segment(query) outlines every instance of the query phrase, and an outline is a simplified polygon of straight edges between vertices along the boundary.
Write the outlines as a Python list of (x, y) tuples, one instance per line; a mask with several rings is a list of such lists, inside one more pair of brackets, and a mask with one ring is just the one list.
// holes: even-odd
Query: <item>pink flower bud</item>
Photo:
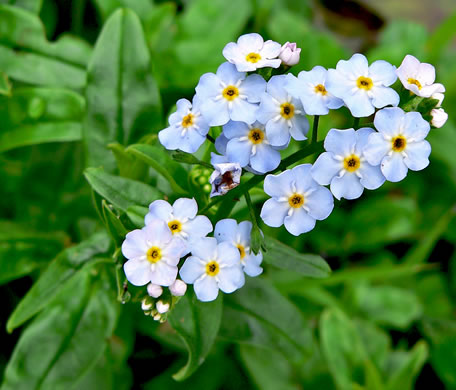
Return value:
[(296, 43), (294, 43), (286, 42), (282, 47), (279, 57), (284, 65), (292, 66), (297, 64), (300, 60), (300, 56), (301, 48), (297, 48)]
[(187, 284), (181, 280), (177, 279), (169, 288), (170, 291), (173, 296), (183, 296), (186, 292), (187, 288)]
[(431, 125), (437, 128), (441, 128), (446, 122), (448, 118), (448, 114), (441, 108), (437, 108), (439, 109), (432, 109), (431, 112), (432, 119), (431, 121)]

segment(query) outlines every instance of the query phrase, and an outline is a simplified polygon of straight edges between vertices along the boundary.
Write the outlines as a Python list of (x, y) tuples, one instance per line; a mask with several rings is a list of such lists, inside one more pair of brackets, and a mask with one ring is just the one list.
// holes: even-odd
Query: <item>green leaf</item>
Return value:
[(94, 51), (88, 66), (86, 96), (88, 107), (84, 123), (84, 137), (88, 155), (88, 164), (92, 166), (104, 166), (107, 171), (113, 171), (115, 167), (115, 161), (113, 156), (105, 146), (110, 143), (117, 142), (123, 145), (130, 144), (145, 134), (159, 130), (161, 126), (161, 105), (159, 93), (152, 71), (151, 59), (140, 22), (137, 16), (130, 10), (117, 10), (105, 24), (95, 45)]
[(448, 389), (456, 389), (456, 373), (454, 367), (456, 359), (456, 331), (452, 335), (448, 335), (440, 342), (433, 346), (431, 353), (431, 363), (436, 372), (442, 380), (446, 384)]
[(0, 95), (11, 96), (12, 87), (7, 75), (4, 72), (0, 71)]
[(58, 294), (67, 281), (75, 275), (79, 269), (92, 260), (96, 256), (108, 251), (110, 240), (105, 232), (101, 232), (94, 235), (89, 239), (75, 246), (69, 248), (60, 253), (49, 265), (25, 296), (19, 303), (9, 318), (7, 324), (7, 329), (9, 333), (39, 312)]
[(87, 168), (84, 173), (87, 180), (94, 190), (121, 211), (126, 211), (129, 207), (138, 205), (147, 206), (153, 201), (163, 197), (159, 191), (152, 187), (141, 182), (109, 174), (100, 168)]
[(138, 180), (142, 179), (146, 177), (148, 168), (145, 163), (136, 159), (132, 156), (126, 152), (126, 148), (118, 143), (112, 143), (108, 144), (108, 148), (112, 151), (116, 160), (117, 167), (119, 172), (120, 176), (130, 178), (134, 180)]
[(91, 51), (90, 46), (85, 42), (77, 38), (65, 36), (55, 42), (51, 43), (46, 40), (44, 28), (38, 16), (21, 9), (5, 5), (0, 5), (0, 67), (10, 78), (27, 83), (32, 84), (78, 89), (82, 89), (85, 84), (85, 67)]
[(412, 291), (390, 286), (373, 286), (366, 284), (359, 284), (355, 287), (354, 296), (355, 303), (359, 309), (369, 320), (382, 325), (386, 325), (401, 329), (407, 329), (411, 324), (415, 320), (422, 314), (422, 306), (417, 297)]
[(144, 144), (137, 144), (129, 146), (125, 151), (135, 156), (150, 166), (170, 183), (172, 190), (178, 194), (184, 195), (188, 192), (178, 183), (187, 183), (188, 179), (188, 173), (182, 166), (171, 159), (169, 155), (164, 149), (163, 147)]
[(5, 376), (2, 389), (61, 389), (72, 388), (97, 361), (101, 356), (106, 347), (106, 340), (113, 332), (119, 312), (119, 307), (115, 300), (106, 276), (95, 273), (93, 269), (89, 271), (82, 271), (61, 290), (59, 296), (23, 331), (5, 371)]
[(6, 4), (25, 9), (36, 14), (39, 14), (42, 4), (42, 0), (0, 0), (0, 4)]
[(2, 120), (2, 127), (0, 131), (0, 152), (24, 146), (42, 143), (76, 141), (81, 139), (81, 128), (80, 119), (84, 111), (84, 99), (78, 94), (69, 90), (49, 88), (20, 88), (14, 90), (14, 94), (11, 98), (0, 97), (0, 116)]
[(452, 41), (455, 35), (455, 31), (454, 27), (456, 22), (456, 12), (454, 12), (446, 18), (446, 20), (437, 27), (429, 38), (426, 43), (426, 47), (429, 52), (430, 61), (433, 62), (437, 61), (444, 50)]
[(114, 12), (119, 8), (129, 8), (142, 18), (144, 18), (148, 15), (154, 10), (153, 0), (143, 0), (139, 1), (135, 0), (94, 0), (95, 4), (101, 15), (104, 21)]
[(172, 46), (173, 40), (177, 32), (175, 28), (176, 3), (167, 2), (162, 4), (158, 4), (152, 11), (148, 13), (143, 22), (147, 42), (153, 55), (164, 51)]
[(352, 382), (362, 383), (362, 375), (364, 371), (364, 362), (366, 359), (366, 353), (359, 334), (355, 326), (343, 312), (334, 308), (323, 311), (320, 321), (320, 332), (322, 351), (326, 358), (329, 369), (339, 389), (352, 389)]
[(214, 343), (219, 330), (222, 314), (222, 294), (216, 300), (211, 302), (202, 302), (196, 299), (195, 294), (191, 299), (188, 292), (178, 303), (173, 310), (168, 318), (171, 325), (181, 337), (186, 345), (188, 350), (188, 360), (186, 365), (173, 375), (174, 379), (181, 381), (191, 376), (203, 362), (210, 351)]
[(113, 240), (116, 246), (116, 248), (120, 247), (121, 243), (125, 238), (128, 231), (124, 226), (120, 220), (119, 216), (112, 210), (112, 206), (109, 206), (103, 198), (102, 203), (102, 210), (104, 219), (108, 232)]
[(277, 267), (283, 269), (290, 270), (304, 276), (316, 278), (323, 278), (328, 277), (332, 270), (323, 258), (317, 255), (309, 254), (302, 254), (290, 247), (271, 237), (266, 237), (266, 244), (267, 250), (264, 254), (264, 261)]
[(129, 217), (133, 224), (139, 228), (143, 227), (144, 225), (144, 220), (145, 216), (148, 212), (149, 211), (147, 207), (137, 206), (129, 206), (126, 212), (128, 217)]

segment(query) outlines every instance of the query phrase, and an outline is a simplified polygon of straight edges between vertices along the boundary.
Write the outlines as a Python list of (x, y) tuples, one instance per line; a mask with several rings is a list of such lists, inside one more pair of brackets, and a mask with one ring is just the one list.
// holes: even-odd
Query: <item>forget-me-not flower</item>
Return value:
[(397, 106), (399, 102), (399, 95), (390, 87), (397, 79), (395, 67), (387, 62), (382, 60), (375, 61), (369, 66), (368, 62), (365, 56), (361, 54), (354, 54), (348, 61), (340, 60), (337, 64), (336, 69), (329, 69), (326, 80), (326, 89), (335, 96), (342, 99), (354, 117), (366, 117), (374, 113), (375, 108), (381, 108), (390, 105)]
[(338, 199), (344, 198), (349, 199), (355, 199), (361, 196), (365, 187), (372, 190), (378, 188), (384, 183), (385, 179), (378, 165), (374, 166), (368, 163), (363, 154), (363, 150), (368, 140), (369, 135), (375, 132), (372, 128), (362, 128), (356, 131), (352, 129), (343, 130), (331, 129), (325, 138), (324, 145), (326, 152), (322, 153), (315, 162), (311, 170), (312, 177), (321, 185), (330, 185), (331, 192)]
[(380, 164), (382, 172), (386, 179), (392, 182), (397, 182), (405, 178), (409, 169), (416, 171), (421, 170), (428, 166), (431, 147), (429, 143), (425, 139), (430, 130), (430, 126), (428, 122), (424, 120), (419, 112), (405, 112), (399, 108), (386, 108), (377, 112), (374, 119), (374, 125), (378, 132), (370, 135), (363, 152), (366, 159), (370, 164), (375, 165)]

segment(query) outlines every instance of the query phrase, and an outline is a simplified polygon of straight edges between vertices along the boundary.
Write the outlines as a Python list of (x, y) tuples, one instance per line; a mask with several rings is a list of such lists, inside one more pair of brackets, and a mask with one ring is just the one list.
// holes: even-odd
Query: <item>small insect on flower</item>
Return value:
[(178, 110), (169, 116), (169, 127), (160, 131), (158, 135), (160, 142), (166, 149), (171, 150), (179, 149), (188, 153), (195, 153), (204, 142), (207, 134), (209, 130), (209, 126), (201, 114), (200, 109), (200, 101), (196, 95), (191, 103), (186, 99), (179, 99), (176, 104)]
[(250, 124), (256, 120), (256, 113), (261, 95), (265, 90), (266, 86), (266, 82), (261, 76), (256, 74), (248, 76), (244, 73), (238, 72), (233, 64), (225, 62), (217, 70), (216, 74), (211, 73), (207, 73), (202, 76), (196, 88), (196, 94), (201, 99), (202, 103), (200, 107), (203, 116), (210, 126), (220, 126), (225, 124), (230, 120), (243, 121)]
[(157, 219), (150, 219), (148, 225), (141, 229), (137, 229), (128, 233), (122, 245), (122, 253), (128, 260), (124, 265), (124, 271), (129, 282), (136, 286), (142, 286), (151, 283), (161, 286), (169, 286), (175, 281), (178, 270), (177, 265), (181, 257), (185, 251), (185, 246), (183, 241), (173, 236), (167, 225), (164, 221)]
[(329, 113), (329, 109), (337, 109), (343, 106), (344, 102), (327, 91), (326, 84), (327, 70), (320, 66), (315, 66), (312, 70), (307, 72), (305, 71), (300, 72), (297, 77), (291, 74), (287, 74), (284, 88), (293, 98), (300, 99), (305, 111), (309, 115), (325, 115)]
[(292, 66), (298, 64), (300, 59), (301, 48), (297, 48), (297, 47), (296, 43), (294, 43), (286, 42), (282, 47), (280, 52), (279, 57), (282, 62), (283, 65)]
[(220, 156), (213, 153), (211, 155), (211, 162), (214, 167), (214, 172), (210, 175), (209, 181), (212, 186), (210, 197), (227, 194), (227, 192), (236, 187), (240, 184), (240, 180), (242, 172), (242, 169), (239, 163), (233, 163), (229, 162), (225, 156)]
[(188, 257), (180, 270), (180, 275), (183, 281), (189, 284), (193, 284), (195, 293), (198, 299), (202, 301), (211, 301), (217, 298), (219, 289), (226, 293), (231, 293), (243, 286), (245, 282), (244, 274), (241, 267), (239, 250), (231, 244), (227, 242), (222, 242), (218, 244), (216, 239), (207, 237), (199, 240), (193, 245), (192, 252), (192, 256)]
[(238, 224), (235, 219), (224, 219), (217, 222), (214, 231), (214, 236), (218, 242), (227, 242), (238, 248), (240, 255), (240, 261), (244, 272), (249, 276), (254, 277), (260, 275), (263, 270), (260, 266), (263, 256), (260, 251), (256, 256), (250, 249), (252, 224), (250, 221), (244, 221)]
[(263, 125), (259, 122), (249, 125), (243, 122), (229, 121), (223, 128), (223, 135), (227, 138), (226, 155), (229, 161), (239, 163), (242, 168), (249, 165), (258, 173), (265, 173), (274, 170), (280, 164), (281, 158), (279, 148), (270, 145)]
[(264, 191), (272, 197), (264, 203), (261, 212), (261, 217), (268, 226), (275, 227), (279, 227), (284, 224), (286, 229), (292, 234), (296, 236), (309, 231), (313, 229), (317, 220), (323, 220), (327, 218), (333, 210), (334, 200), (330, 191), (326, 188), (318, 184), (311, 176), (310, 172), (312, 164), (303, 164), (297, 166), (290, 170), (287, 170), (278, 175), (267, 175), (264, 182)]
[(435, 79), (435, 67), (427, 63), (422, 63), (415, 57), (411, 55), (406, 55), (400, 66), (396, 72), (401, 82), (405, 88), (411, 91), (418, 96), (423, 97), (430, 97), (436, 93), (441, 93), (445, 92), (445, 87), (439, 83), (434, 83)]
[(259, 68), (268, 67), (277, 68), (281, 65), (281, 60), (277, 58), (281, 51), (281, 46), (279, 43), (269, 40), (265, 42), (260, 34), (254, 33), (242, 35), (238, 38), (237, 43), (231, 42), (226, 45), (223, 50), (223, 55), (230, 63), (234, 64), (239, 72), (243, 72), (254, 71)]
[(397, 182), (405, 178), (409, 169), (416, 171), (421, 170), (428, 166), (431, 147), (429, 143), (425, 139), (430, 130), (430, 126), (428, 122), (423, 119), (420, 113), (416, 112), (411, 112), (405, 113), (401, 108), (386, 108), (377, 112), (374, 119), (374, 125), (378, 132), (369, 135), (368, 142), (363, 151), (366, 160), (372, 165), (380, 165), (382, 173), (388, 181)]
[(291, 136), (297, 141), (306, 140), (306, 135), (309, 129), (309, 124), (300, 100), (294, 98), (284, 89), (285, 81), (287, 76), (283, 75), (278, 75), (271, 78), (268, 83), (266, 93), (262, 94), (260, 106), (257, 113), (258, 122), (265, 124), (266, 134), (270, 144), (273, 146), (281, 147), (288, 144)]
[(397, 79), (395, 67), (387, 62), (382, 60), (375, 61), (369, 66), (368, 62), (365, 56), (361, 54), (354, 54), (348, 61), (340, 60), (337, 64), (336, 69), (329, 69), (326, 81), (326, 89), (335, 96), (342, 99), (354, 117), (366, 117), (374, 113), (375, 108), (381, 108), (390, 105), (397, 106), (399, 102), (399, 95), (390, 87)]
[(384, 183), (385, 179), (380, 169), (380, 166), (374, 166), (368, 163), (363, 154), (363, 150), (368, 141), (369, 135), (375, 132), (372, 128), (362, 128), (356, 131), (352, 129), (343, 130), (331, 129), (328, 133), (325, 139), (324, 145), (326, 152), (321, 154), (312, 167), (311, 172), (312, 178), (322, 185), (330, 185), (331, 192), (338, 199), (344, 198), (349, 199), (355, 199), (361, 196), (365, 187), (372, 190), (378, 188)]
[(172, 206), (167, 202), (163, 200), (156, 200), (149, 205), (149, 212), (145, 217), (145, 224), (148, 225), (157, 219), (164, 221), (173, 235), (184, 243), (186, 250), (184, 254), (190, 252), (191, 241), (204, 237), (213, 230), (210, 220), (205, 216), (197, 215), (198, 210), (198, 206), (195, 199), (184, 198), (180, 198), (176, 200)]

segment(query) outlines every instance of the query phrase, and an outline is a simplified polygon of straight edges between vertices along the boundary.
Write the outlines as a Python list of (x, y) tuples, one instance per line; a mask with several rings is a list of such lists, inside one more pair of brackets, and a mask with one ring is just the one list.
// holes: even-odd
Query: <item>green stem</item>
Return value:
[(314, 118), (312, 133), (312, 136), (311, 143), (315, 143), (317, 142), (318, 134), (319, 116), (320, 115), (315, 115)]
[(258, 225), (256, 216), (251, 198), (248, 190), (244, 194), (249, 211), (251, 220), (253, 227), (254, 228), (258, 228)]
[(211, 135), (207, 134), (206, 137), (211, 143), (215, 144), (215, 140)]
[(359, 128), (359, 126), (360, 118), (354, 118), (353, 127), (355, 130)]

